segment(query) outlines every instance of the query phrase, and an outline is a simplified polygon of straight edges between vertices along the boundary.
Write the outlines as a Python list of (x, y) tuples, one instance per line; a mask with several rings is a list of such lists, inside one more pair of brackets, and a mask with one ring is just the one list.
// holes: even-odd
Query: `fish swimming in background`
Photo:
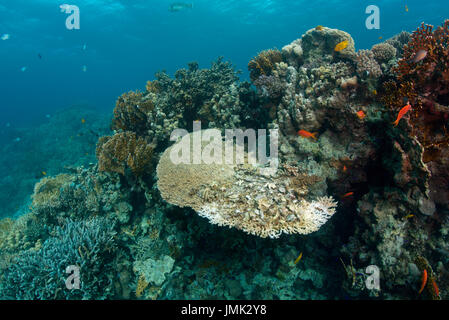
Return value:
[(38, 54), (38, 58), (41, 59), (42, 59), (42, 56), (39, 52)]
[(178, 12), (184, 9), (192, 9), (193, 7), (193, 3), (172, 3), (171, 5), (170, 3), (169, 10), (171, 12)]
[(20, 70), (21, 72), (25, 72), (27, 69), (26, 65), (24, 68), (23, 66)]
[(399, 122), (402, 118), (411, 108), (411, 107), (410, 103), (406, 103), (408, 104), (402, 108), (399, 112), (397, 118), (392, 124), (394, 124), (394, 126), (397, 126)]
[(316, 133), (311, 133), (307, 131), (303, 130), (300, 130), (296, 133), (302, 137), (307, 138), (314, 138), (312, 139), (317, 140), (316, 135), (318, 133), (314, 132)]
[(45, 176), (47, 175), (46, 171), (42, 171), (41, 173), (44, 177)]
[(10, 35), (8, 34), (3, 34), (0, 39), (2, 40), (6, 40), (10, 39)]
[(82, 125), (83, 123), (84, 125), (86, 121), (83, 117), (81, 120)]
[(88, 66), (84, 65), (83, 64), (82, 69), (83, 72), (87, 72), (87, 67)]
[(341, 42), (336, 45), (334, 50), (337, 52), (341, 51), (347, 47), (349, 43), (349, 41), (347, 40), (345, 40)]
[(406, 4), (405, 6), (405, 11), (408, 12), (409, 10), (408, 6)]
[(82, 49), (84, 52), (87, 48), (87, 44), (84, 44)]
[(361, 120), (365, 118), (366, 116), (366, 115), (363, 110), (361, 110), (356, 113), (359, 119), (361, 119)]
[(341, 197), (343, 198), (346, 198), (350, 196), (354, 195), (354, 192), (349, 192), (345, 194)]
[(427, 51), (422, 49), (418, 51), (417, 51), (413, 58), (412, 57), (411, 62), (416, 63), (423, 60), (427, 55)]

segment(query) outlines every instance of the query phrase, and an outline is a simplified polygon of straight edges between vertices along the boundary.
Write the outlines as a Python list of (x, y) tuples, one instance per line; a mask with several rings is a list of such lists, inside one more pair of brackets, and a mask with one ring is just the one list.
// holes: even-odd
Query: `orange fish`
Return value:
[(87, 121), (84, 119), (85, 118), (81, 119), (81, 123), (83, 124)]
[(434, 279), (432, 279), (432, 285), (434, 289), (435, 294), (438, 296), (439, 296), (439, 289)]
[(399, 112), (396, 121), (393, 122), (394, 126), (397, 126), (399, 122), (402, 118), (411, 108), (411, 106), (409, 102), (408, 101), (406, 106), (404, 106)]
[(341, 197), (344, 198), (354, 195), (354, 192), (349, 192), (345, 194)]
[(366, 116), (366, 115), (363, 110), (361, 110), (356, 113), (359, 119), (361, 119), (361, 120), (365, 118)]
[(409, 10), (408, 6), (406, 4), (405, 6), (405, 11), (408, 12)]
[(342, 51), (344, 49), (348, 46), (349, 42), (348, 40), (345, 40), (341, 42), (336, 45), (334, 49), (337, 52)]
[(416, 63), (423, 60), (427, 55), (427, 51), (422, 49), (418, 51), (417, 51), (415, 55), (413, 57), (411, 61), (414, 63)]
[(345, 164), (343, 167), (343, 172), (346, 172), (347, 170), (347, 168)]
[(311, 133), (307, 131), (303, 130), (300, 130), (296, 133), (299, 135), (305, 138), (312, 138), (316, 140), (317, 140), (316, 135), (318, 133), (314, 132), (316, 133)]
[(424, 269), (422, 277), (422, 282), (421, 287), (419, 291), (419, 294), (421, 294), (424, 289), (425, 286), (427, 282), (427, 271), (428, 270)]

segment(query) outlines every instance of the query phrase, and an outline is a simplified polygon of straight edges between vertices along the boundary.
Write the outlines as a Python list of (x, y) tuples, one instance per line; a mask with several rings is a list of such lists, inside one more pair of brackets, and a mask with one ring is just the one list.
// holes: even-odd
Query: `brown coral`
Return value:
[[(145, 131), (147, 123), (147, 114), (154, 109), (154, 103), (149, 99), (145, 99), (142, 93), (138, 91), (134, 92), (131, 91), (122, 95), (118, 98), (114, 112), (114, 117), (112, 121), (112, 129), (131, 130), (141, 134)], [(149, 88), (153, 90), (153, 87)]]
[[(449, 145), (449, 52), (449, 19), (444, 24), (433, 31), (433, 26), (422, 24), (411, 36), (409, 43), (404, 46), (404, 54), (397, 67), (392, 70), (398, 75), (395, 81), (390, 81), (384, 84), (385, 92), (383, 102), (392, 109), (391, 116), (395, 117), (408, 100), (412, 106), (408, 122), (411, 128), (411, 135), (417, 138), (424, 148), (423, 161), (427, 163), (432, 173), (432, 179), (438, 179), (439, 174), (449, 171), (449, 162), (442, 155), (448, 153)], [(418, 61), (415, 57), (420, 50), (424, 50), (426, 54), (422, 60)], [(447, 200), (442, 203), (449, 204)]]
[(270, 50), (265, 50), (258, 54), (255, 58), (251, 59), (248, 65), (248, 68), (250, 72), (250, 77), (253, 82), (261, 75), (270, 76), (275, 68), (275, 64), (282, 62), (282, 55), (281, 51), (274, 49), (268, 49)]
[(124, 132), (109, 136), (101, 137), (98, 142), (96, 152), (98, 160), (99, 170), (101, 171), (116, 172), (124, 175), (126, 169), (128, 166), (136, 176), (143, 174), (151, 163), (154, 148), (154, 144), (150, 144), (143, 138), (138, 136), (133, 132)]

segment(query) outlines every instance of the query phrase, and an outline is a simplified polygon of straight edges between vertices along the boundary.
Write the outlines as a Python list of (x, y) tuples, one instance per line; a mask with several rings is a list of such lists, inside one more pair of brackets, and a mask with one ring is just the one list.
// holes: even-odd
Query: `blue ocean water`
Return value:
[[(80, 7), (80, 30), (68, 30), (65, 25), (66, 14), (61, 12), (60, 7), (65, 2), (49, 0), (0, 0), (0, 34), (9, 34), (11, 38), (0, 42), (0, 107), (1, 113), (0, 126), (44, 122), (46, 115), (73, 104), (87, 104), (103, 110), (112, 110), (116, 97), (124, 92), (144, 87), (146, 81), (152, 79), (156, 71), (165, 70), (171, 74), (191, 61), (198, 61), (201, 67), (206, 67), (220, 55), (243, 71), (242, 77), (247, 78), (247, 62), (261, 50), (275, 47), (280, 48), (301, 36), (305, 31), (318, 25), (341, 29), (350, 33), (355, 40), (357, 49), (370, 48), (381, 36), (384, 40), (403, 30), (412, 31), (422, 22), (438, 25), (449, 16), (449, 8), (444, 0), (422, 1), (385, 0), (381, 1), (337, 0), (194, 0), (192, 9), (187, 8), (176, 12), (168, 11), (172, 0), (75, 0), (67, 3)], [(373, 4), (381, 8), (380, 30), (367, 30), (365, 26), (365, 8)]]

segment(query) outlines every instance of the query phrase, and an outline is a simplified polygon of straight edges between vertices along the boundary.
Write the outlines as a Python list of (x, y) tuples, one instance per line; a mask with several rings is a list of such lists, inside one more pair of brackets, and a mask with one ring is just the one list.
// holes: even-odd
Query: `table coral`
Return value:
[[(176, 144), (164, 152), (157, 167), (158, 187), (163, 198), (170, 203), (183, 207), (191, 207), (213, 224), (232, 227), (243, 230), (248, 233), (262, 237), (278, 238), (282, 234), (307, 234), (317, 231), (335, 212), (336, 203), (332, 197), (318, 197), (310, 200), (310, 191), (319, 179), (299, 172), (297, 168), (286, 166), (274, 176), (266, 176), (260, 173), (258, 168), (250, 165), (232, 165), (224, 164), (174, 164), (169, 156)], [(221, 147), (221, 142), (215, 142)]]

